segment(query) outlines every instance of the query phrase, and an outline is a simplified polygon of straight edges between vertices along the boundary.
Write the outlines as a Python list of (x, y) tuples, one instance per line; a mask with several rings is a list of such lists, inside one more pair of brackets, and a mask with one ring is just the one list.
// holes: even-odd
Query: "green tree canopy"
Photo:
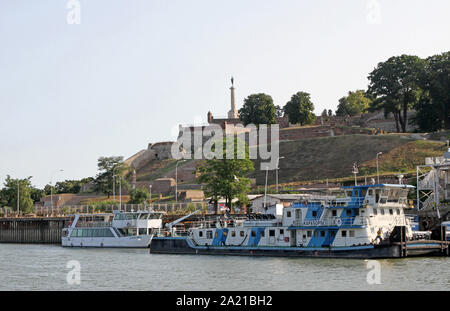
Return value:
[(244, 105), (239, 111), (239, 116), (244, 125), (253, 124), (257, 125), (262, 124), (276, 124), (276, 108), (273, 102), (272, 97), (268, 95), (263, 93), (253, 94), (247, 97), (244, 101)]
[(133, 204), (142, 204), (148, 200), (150, 199), (150, 194), (147, 189), (139, 188), (135, 189), (133, 189), (129, 192), (130, 198), (130, 199), (128, 202), (128, 203)]
[(347, 96), (341, 98), (339, 101), (338, 107), (336, 111), (336, 116), (344, 116), (348, 115), (352, 116), (361, 114), (367, 112), (372, 102), (370, 98), (366, 97), (365, 90), (357, 90), (354, 92), (350, 91)]
[(394, 57), (390, 57), (387, 61), (379, 63), (377, 67), (369, 75), (369, 87), (368, 92), (374, 99), (370, 108), (372, 110), (384, 110), (386, 117), (389, 113), (393, 113), (398, 132), (405, 132), (408, 122), (408, 118), (407, 114), (410, 109), (416, 105), (422, 95), (422, 90), (420, 87), (420, 78), (425, 66), (425, 61), (416, 56), (404, 55)]
[(33, 191), (33, 188), (31, 184), (31, 176), (27, 178), (23, 179), (12, 179), (8, 174), (4, 183), (4, 189), (2, 191), (3, 200), (8, 203), (6, 205), (15, 211), (17, 210), (17, 201), (19, 201), (19, 208), (20, 212), (26, 213), (30, 213), (34, 211), (33, 204), (33, 200), (31, 196)]
[(286, 114), (288, 114), (289, 118), (289, 122), (293, 124), (297, 124), (306, 125), (311, 124), (315, 121), (316, 117), (314, 113), (313, 114), (314, 109), (314, 105), (311, 101), (309, 93), (303, 92), (298, 92), (292, 96), (290, 101), (284, 106), (284, 110)]
[[(221, 141), (214, 144), (214, 148), (222, 143), (223, 149), (223, 159), (213, 159), (203, 161), (196, 169), (196, 173), (200, 173), (199, 182), (205, 184), (204, 190), (206, 195), (211, 197), (216, 203), (219, 198), (225, 198), (227, 206), (231, 209), (231, 203), (234, 198), (238, 198), (242, 201), (246, 201), (244, 197), (250, 189), (250, 180), (244, 176), (254, 170), (253, 162), (249, 159), (248, 146), (237, 138), (232, 136), (228, 136)], [(233, 159), (227, 159), (226, 152), (226, 145), (227, 139), (234, 139), (234, 155)], [(243, 144), (245, 147), (245, 156), (238, 155), (238, 144)]]
[(441, 54), (432, 56), (426, 59), (425, 67), (422, 75), (421, 84), (422, 88), (426, 91), (426, 94), (421, 96), (419, 103), (415, 107), (417, 111), (415, 122), (422, 131), (433, 131), (441, 129), (441, 128), (450, 129), (450, 52), (446, 52)]
[[(113, 175), (118, 176), (115, 178), (116, 184), (116, 190), (118, 183), (118, 178), (122, 177), (127, 168), (126, 164), (123, 161), (123, 156), (114, 156), (110, 157), (100, 157), (97, 164), (99, 173), (97, 174), (94, 182), (96, 187), (96, 191), (108, 194), (108, 199), (113, 192)], [(122, 184), (122, 188), (128, 188), (128, 183), (122, 178), (121, 182)]]

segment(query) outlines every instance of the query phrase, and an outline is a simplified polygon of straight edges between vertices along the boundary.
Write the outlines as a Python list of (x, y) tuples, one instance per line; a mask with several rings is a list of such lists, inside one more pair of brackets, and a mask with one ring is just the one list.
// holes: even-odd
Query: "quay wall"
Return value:
[(0, 243), (6, 243), (47, 244), (60, 244), (61, 240), (62, 230), (68, 221), (68, 217), (53, 217), (49, 218), (0, 218)]

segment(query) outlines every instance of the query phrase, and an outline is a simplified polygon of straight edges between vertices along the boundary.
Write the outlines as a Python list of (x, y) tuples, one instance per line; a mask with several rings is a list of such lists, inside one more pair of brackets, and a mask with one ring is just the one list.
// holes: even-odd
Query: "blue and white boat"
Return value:
[(406, 185), (378, 184), (347, 187), (343, 187), (344, 192), (343, 196), (307, 197), (289, 206), (277, 205), (268, 209), (266, 214), (254, 215), (245, 219), (229, 219), (228, 221), (202, 222), (195, 225), (182, 234), (172, 231), (167, 234), (171, 236), (157, 236), (152, 239), (150, 253), (196, 254), (249, 255), (272, 256), (315, 257), (385, 258), (448, 253), (448, 243), (444, 241), (414, 241), (410, 218), (405, 216), (405, 210), (409, 209), (407, 198), (408, 192), (414, 186)]

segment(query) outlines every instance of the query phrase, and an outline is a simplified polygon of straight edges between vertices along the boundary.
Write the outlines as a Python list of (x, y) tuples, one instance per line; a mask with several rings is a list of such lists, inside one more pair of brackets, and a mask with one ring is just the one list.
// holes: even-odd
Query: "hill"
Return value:
[[(379, 167), (380, 175), (395, 175), (399, 173), (415, 173), (417, 165), (423, 165), (425, 157), (441, 156), (446, 149), (446, 143), (437, 141), (412, 139), (410, 134), (389, 134), (387, 135), (350, 135), (330, 137), (323, 137), (280, 142), (280, 156), (285, 158), (280, 160), (279, 183), (324, 182), (327, 178), (331, 181), (353, 177), (352, 172), (353, 163), (357, 162), (359, 170), (358, 176), (364, 178), (364, 176), (376, 177), (376, 155), (379, 151), (383, 153), (379, 158)], [(139, 170), (137, 176), (137, 181), (147, 181), (163, 177), (175, 177), (176, 160), (153, 160)], [(178, 173), (179, 183), (195, 183), (195, 177), (192, 173), (199, 160), (189, 160), (178, 165)], [(265, 185), (265, 171), (259, 170), (260, 160), (254, 160), (256, 170), (247, 177), (256, 178), (257, 185)], [(275, 184), (275, 171), (269, 171), (268, 184)]]
[[(345, 135), (347, 136), (326, 137), (284, 142), (280, 142), (280, 157), (286, 157), (280, 160), (279, 183), (289, 183), (307, 181), (323, 181), (328, 178), (337, 179), (353, 177), (352, 171), (353, 163), (357, 162), (359, 169), (358, 177), (371, 176), (376, 176), (376, 154), (380, 152), (384, 153), (379, 156), (379, 168), (380, 174), (389, 175), (395, 175), (399, 173), (416, 173), (416, 165), (423, 165), (425, 157), (441, 156), (446, 149), (446, 144), (438, 141), (416, 140), (403, 135)], [(256, 170), (249, 176), (257, 179), (257, 184), (265, 184), (265, 171)], [(275, 184), (275, 172), (269, 172), (268, 184)], [(255, 161), (255, 168), (259, 168), (260, 161)]]

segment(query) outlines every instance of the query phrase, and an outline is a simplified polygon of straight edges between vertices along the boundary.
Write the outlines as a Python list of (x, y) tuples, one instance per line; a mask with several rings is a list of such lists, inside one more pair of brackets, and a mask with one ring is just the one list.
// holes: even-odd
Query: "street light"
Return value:
[(17, 181), (17, 210), (18, 216), (20, 212), (19, 205), (20, 198), (19, 193), (20, 195), (19, 178)]
[(149, 185), (150, 197), (150, 206), (151, 208), (152, 200), (152, 185)]
[(50, 183), (51, 187), (51, 207), (53, 211), (53, 177), (56, 173), (65, 171), (62, 169), (59, 169), (55, 170), (52, 174)]
[(267, 192), (268, 176), (268, 166), (266, 166), (266, 173), (265, 184), (264, 199), (264, 209), (266, 209), (267, 201)]
[(175, 194), (176, 204), (177, 202), (177, 182), (178, 184), (177, 179), (177, 168), (179, 163), (181, 162), (185, 162), (187, 160), (179, 160), (181, 161), (177, 161), (176, 164), (176, 175), (175, 173), (176, 177), (175, 175), (176, 179), (176, 183), (175, 187), (176, 186)]
[(278, 194), (278, 177), (279, 165), (279, 161), (280, 159), (284, 159), (286, 157), (282, 156), (284, 157), (278, 157), (277, 161), (276, 174), (276, 191)]
[[(119, 212), (121, 209), (121, 200), (122, 202), (121, 197), (121, 175), (113, 175), (113, 179), (115, 183), (115, 177), (118, 176), (119, 178)], [(113, 188), (113, 192), (114, 190), (116, 188)], [(115, 202), (115, 198), (114, 196), (114, 200)]]
[(383, 152), (378, 152), (376, 156), (377, 172), (377, 184), (379, 184), (379, 170), (378, 159), (379, 155), (383, 154), (381, 153)]

